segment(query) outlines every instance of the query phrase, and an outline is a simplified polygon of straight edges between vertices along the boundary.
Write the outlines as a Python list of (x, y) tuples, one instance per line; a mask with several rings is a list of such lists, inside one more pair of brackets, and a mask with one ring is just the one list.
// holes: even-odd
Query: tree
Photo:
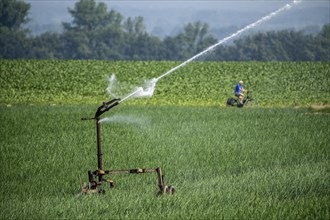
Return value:
[(158, 37), (150, 36), (147, 32), (144, 23), (143, 17), (140, 16), (133, 19), (130, 17), (125, 21), (123, 25), (125, 31), (125, 35), (124, 43), (123, 47), (124, 59), (133, 60), (161, 60), (164, 53), (164, 49), (162, 45), (163, 45), (161, 41)]
[(184, 59), (184, 58), (183, 54), (180, 53), (184, 52), (180, 49), (182, 49), (182, 43), (181, 39), (177, 36), (178, 37), (169, 37), (169, 36), (164, 38), (163, 43), (165, 48), (165, 53), (163, 59), (168, 60), (180, 60)]
[(184, 27), (184, 31), (175, 37), (166, 37), (164, 40), (165, 47), (169, 48), (168, 49), (166, 56), (167, 59), (179, 60), (186, 59), (195, 55), (210, 46), (216, 43), (217, 41), (212, 35), (209, 30), (208, 24), (202, 24), (200, 21), (195, 23), (189, 23)]
[(6, 27), (11, 31), (16, 31), (20, 29), (22, 24), (26, 24), (29, 20), (27, 16), (30, 8), (30, 4), (28, 4), (22, 1), (18, 0), (1, 0), (0, 3), (0, 27)]
[(63, 51), (65, 50), (64, 43), (62, 35), (61, 35), (57, 33), (47, 32), (33, 38), (31, 42), (32, 46), (29, 53), (28, 58), (35, 59), (60, 59), (65, 58), (64, 55)]
[(96, 4), (95, 0), (81, 0), (76, 3), (74, 9), (69, 9), (69, 13), (72, 15), (73, 19), (72, 23), (63, 23), (64, 31), (64, 38), (67, 49), (66, 52), (66, 57), (72, 59), (119, 59), (116, 51), (121, 43), (123, 34), (122, 22), (123, 16), (113, 10), (112, 9), (109, 13), (105, 4), (103, 3)]
[(186, 43), (185, 47), (186, 47), (190, 55), (192, 55), (196, 54), (204, 49), (209, 46), (216, 43), (216, 39), (212, 37), (211, 33), (209, 31), (209, 27), (205, 22), (204, 24), (200, 22), (197, 22), (193, 23), (189, 23), (184, 27), (184, 31), (183, 36)]
[(0, 58), (10, 59), (17, 58), (22, 58), (26, 57), (29, 51), (31, 41), (27, 37), (29, 30), (27, 29), (22, 29), (22, 25), (28, 22), (29, 20), (27, 16), (31, 5), (22, 1), (14, 0), (1, 0), (0, 3)]
[(278, 31), (271, 31), (263, 33), (259, 33), (236, 40), (232, 46), (221, 47), (221, 50), (217, 49), (213, 58), (213, 60), (224, 60), (247, 61), (251, 60), (262, 61), (308, 61), (329, 60), (329, 51), (330, 45), (329, 38), (327, 34), (327, 24), (322, 30), (320, 34), (316, 36), (309, 34), (305, 34), (301, 31), (286, 30)]
[(315, 37), (316, 39), (316, 44), (318, 45), (317, 50), (316, 58), (319, 60), (329, 61), (330, 59), (330, 23), (325, 25), (324, 25), (320, 33)]
[(0, 59), (9, 59), (24, 58), (28, 57), (29, 50), (31, 47), (31, 43), (30, 39), (28, 39), (25, 32), (19, 30), (15, 31), (11, 31), (6, 27), (0, 27)]

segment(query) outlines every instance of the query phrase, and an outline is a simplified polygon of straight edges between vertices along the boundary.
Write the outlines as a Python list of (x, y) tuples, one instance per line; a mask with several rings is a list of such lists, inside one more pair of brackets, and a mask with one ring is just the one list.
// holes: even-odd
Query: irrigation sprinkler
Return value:
[(102, 155), (101, 136), (101, 132), (100, 117), (101, 115), (117, 105), (121, 102), (121, 99), (116, 98), (109, 101), (110, 102), (105, 102), (100, 106), (98, 108), (93, 118), (81, 118), (81, 120), (95, 120), (96, 124), (97, 148), (97, 157), (98, 169), (94, 171), (88, 170), (88, 179), (89, 181), (87, 185), (81, 188), (81, 192), (87, 194), (97, 192), (102, 193), (106, 192), (102, 185), (108, 183), (112, 189), (115, 185), (113, 180), (104, 178), (105, 175), (118, 174), (135, 174), (150, 173), (157, 172), (158, 187), (159, 187), (158, 195), (167, 194), (171, 194), (175, 193), (175, 188), (170, 185), (165, 185), (164, 176), (160, 167), (154, 168), (143, 168), (145, 169), (138, 168), (134, 169), (114, 170), (104, 170), (102, 164)]
[[(148, 95), (152, 95), (156, 83), (162, 78), (172, 73), (180, 68), (185, 66), (189, 63), (205, 55), (213, 50), (220, 45), (225, 43), (239, 36), (243, 33), (259, 25), (268, 20), (269, 20), (278, 14), (293, 7), (294, 5), (298, 4), (302, 1), (300, 0), (295, 0), (291, 3), (286, 5), (267, 15), (237, 31), (229, 36), (224, 38), (221, 40), (202, 51), (185, 61), (156, 78), (153, 79), (152, 87), (148, 87), (153, 91), (151, 92), (147, 92)], [(140, 87), (126, 97), (121, 100), (122, 101), (123, 101), (135, 95), (140, 92), (144, 92), (143, 88)]]

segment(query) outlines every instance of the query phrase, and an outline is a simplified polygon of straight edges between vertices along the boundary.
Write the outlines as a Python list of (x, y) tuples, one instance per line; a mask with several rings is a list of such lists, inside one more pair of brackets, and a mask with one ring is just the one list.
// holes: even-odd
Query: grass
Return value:
[(317, 111), (312, 109), (266, 108), (259, 109), (249, 108), (190, 107), (141, 105), (131, 106), (122, 104), (105, 114), (114, 122), (102, 124), (103, 166), (108, 169), (153, 168), (160, 166), (165, 174), (165, 183), (176, 186), (177, 194), (157, 197), (157, 181), (156, 174), (125, 175), (111, 175), (117, 186), (112, 189), (106, 189), (105, 195), (78, 196), (80, 180), (87, 182), (87, 170), (97, 168), (95, 127), (93, 121), (80, 121), (81, 117), (93, 116), (97, 106), (91, 105), (59, 105), (55, 106), (37, 105), (15, 105), (11, 107), (0, 105), (1, 190), (1, 208), (0, 219), (77, 219), (90, 218), (125, 219), (295, 219), (330, 219), (329, 161), (330, 157), (329, 142), (329, 128), (330, 118), (327, 111)]

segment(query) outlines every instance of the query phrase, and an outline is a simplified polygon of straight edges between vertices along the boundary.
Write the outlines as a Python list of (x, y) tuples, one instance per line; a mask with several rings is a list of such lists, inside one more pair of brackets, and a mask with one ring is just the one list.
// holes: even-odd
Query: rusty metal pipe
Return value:
[[(99, 120), (99, 118), (96, 118), (96, 122), (97, 138), (97, 151), (98, 165), (98, 169), (100, 170), (104, 169), (102, 167), (102, 156), (101, 139), (101, 130)], [(99, 181), (102, 181), (102, 178), (103, 174), (99, 174), (98, 177), (99, 177)]]
[(133, 169), (117, 170), (104, 170), (103, 172), (106, 174), (135, 174), (146, 173), (157, 172), (157, 169), (153, 168), (146, 168), (142, 169), (138, 168), (139, 169)]
[(164, 187), (164, 183), (163, 176), (161, 170), (161, 168), (159, 167), (157, 168), (156, 169), (156, 170), (158, 178), (158, 184), (160, 189), (162, 190)]
[[(158, 185), (160, 190), (158, 194), (170, 193), (173, 194), (175, 190), (173, 186), (166, 186), (164, 183), (164, 177), (160, 167), (156, 168), (146, 168), (142, 169), (138, 168), (137, 169), (117, 170), (103, 170), (102, 161), (101, 133), (100, 116), (104, 113), (117, 105), (121, 102), (120, 99), (113, 99), (108, 102), (104, 102), (98, 109), (95, 114), (95, 118), (81, 118), (81, 120), (95, 120), (96, 125), (97, 147), (98, 170), (94, 171), (88, 171), (89, 184), (88, 189), (92, 190), (96, 189), (100, 185), (106, 182), (110, 183), (110, 187), (114, 186), (112, 180), (103, 179), (103, 176), (107, 174), (136, 174), (156, 172), (157, 173)], [(98, 177), (98, 181), (95, 180), (94, 177)], [(104, 192), (103, 188), (100, 192)]]

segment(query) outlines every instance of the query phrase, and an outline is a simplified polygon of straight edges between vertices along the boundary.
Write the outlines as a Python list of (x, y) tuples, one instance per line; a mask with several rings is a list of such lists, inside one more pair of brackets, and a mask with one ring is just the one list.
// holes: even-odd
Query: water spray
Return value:
[[(85, 186), (81, 186), (81, 193), (87, 194), (94, 193), (104, 193), (105, 189), (101, 186), (107, 182), (112, 189), (114, 186), (114, 181), (110, 179), (105, 179), (103, 176), (113, 174), (137, 174), (157, 172), (158, 187), (159, 187), (158, 195), (167, 194), (172, 194), (175, 192), (175, 188), (170, 185), (165, 185), (164, 176), (160, 167), (154, 168), (145, 168), (143, 169), (139, 168), (135, 169), (113, 170), (103, 170), (102, 159), (101, 134), (101, 123), (103, 119), (100, 118), (100, 116), (111, 109), (119, 104), (122, 100), (116, 98), (107, 102), (103, 102), (101, 106), (99, 106), (93, 118), (82, 118), (81, 120), (96, 120), (96, 129), (97, 151), (97, 159), (98, 169), (94, 171), (88, 170), (88, 177), (89, 183)], [(125, 98), (128, 98), (136, 93), (142, 91), (140, 89)]]
[[(163, 194), (167, 193), (172, 194), (175, 192), (175, 188), (170, 185), (165, 185), (164, 181), (164, 177), (160, 167), (154, 168), (137, 169), (115, 170), (104, 170), (102, 164), (101, 132), (100, 122), (105, 120), (100, 118), (101, 115), (108, 111), (122, 102), (130, 98), (135, 97), (141, 97), (152, 96), (155, 89), (156, 83), (162, 78), (170, 74), (180, 68), (186, 65), (192, 61), (205, 54), (222, 44), (250, 29), (275, 16), (282, 11), (290, 9), (294, 5), (300, 3), (301, 1), (294, 0), (292, 4), (287, 4), (281, 8), (275, 11), (238, 31), (235, 33), (221, 40), (217, 43), (213, 45), (165, 73), (157, 78), (152, 79), (145, 82), (145, 88), (141, 87), (135, 88), (133, 92), (121, 99), (117, 98), (104, 103), (100, 106), (99, 106), (93, 118), (82, 118), (82, 120), (96, 120), (97, 151), (98, 169), (94, 171), (88, 171), (88, 176), (89, 182), (87, 186), (81, 188), (82, 193), (99, 192), (106, 192), (101, 186), (105, 183), (109, 183), (110, 188), (114, 187), (114, 181), (110, 179), (105, 179), (104, 176), (111, 174), (136, 174), (156, 172), (157, 174), (158, 184), (159, 190), (158, 194)], [(113, 95), (112, 86), (115, 80), (114, 74), (109, 80), (110, 84), (110, 87), (108, 87), (108, 92)]]
[[(140, 87), (136, 90), (130, 94), (123, 98), (121, 102), (126, 100), (131, 97), (134, 97), (134, 95), (143, 93), (144, 91), (153, 89), (154, 91), (156, 83), (162, 78), (168, 75), (182, 67), (183, 67), (194, 60), (202, 56), (211, 51), (220, 45), (225, 43), (230, 40), (236, 37), (237, 37), (248, 30), (268, 20), (269, 20), (278, 14), (293, 7), (295, 5), (301, 2), (301, 0), (294, 0), (292, 3), (288, 4), (269, 14), (265, 16), (253, 23), (248, 25), (229, 36), (222, 39), (215, 44), (211, 46), (187, 60), (160, 76), (154, 79), (153, 80), (154, 83), (151, 88), (147, 86), (145, 90), (141, 87)], [(153, 92), (153, 90), (151, 94), (152, 96)]]
[(136, 96), (138, 93), (143, 92), (143, 88), (141, 87), (138, 88), (133, 92), (124, 98), (119, 101), (119, 103), (125, 101), (125, 100), (130, 98), (131, 97)]

